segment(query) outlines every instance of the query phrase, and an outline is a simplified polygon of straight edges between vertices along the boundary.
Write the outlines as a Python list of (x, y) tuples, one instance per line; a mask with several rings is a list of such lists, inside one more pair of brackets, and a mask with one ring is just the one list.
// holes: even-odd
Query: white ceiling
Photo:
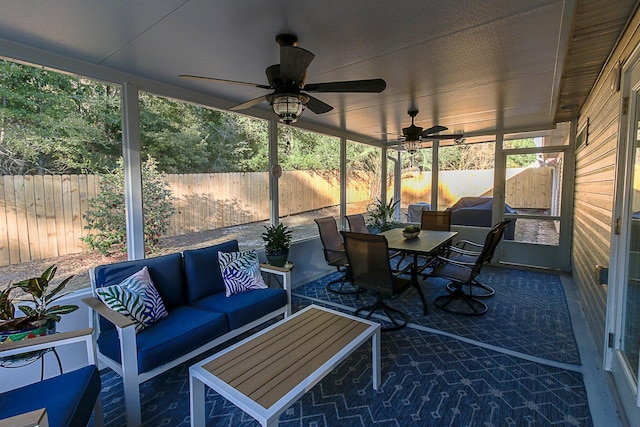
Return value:
[[(369, 140), (393, 138), (411, 123), (406, 111), (413, 106), (420, 110), (415, 123), (425, 128), (437, 124), (448, 126), (450, 131), (479, 134), (498, 129), (552, 127), (557, 106), (560, 80), (568, 47), (575, 7), (573, 0), (405, 0), (397, 1), (343, 0), (27, 0), (16, 1), (0, 0), (0, 39), (172, 85), (211, 95), (237, 104), (267, 93), (256, 88), (179, 79), (179, 73), (266, 84), (265, 68), (280, 61), (275, 36), (286, 31), (298, 35), (299, 45), (317, 55), (308, 69), (307, 83), (360, 79), (383, 78), (388, 86), (381, 94), (313, 94), (334, 107), (333, 111), (319, 116), (308, 110), (302, 116), (305, 121), (362, 135)], [(268, 109), (265, 101), (254, 108)]]

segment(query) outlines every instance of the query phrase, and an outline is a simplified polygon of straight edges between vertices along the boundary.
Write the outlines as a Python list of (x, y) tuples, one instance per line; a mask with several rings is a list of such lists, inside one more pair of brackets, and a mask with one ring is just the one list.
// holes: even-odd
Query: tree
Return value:
[(114, 153), (121, 154), (120, 109), (120, 92), (115, 86), (11, 62), (0, 60), (0, 97), (1, 103), (0, 126), (0, 174), (83, 173), (104, 170), (115, 165), (117, 156), (109, 162)]
[[(110, 173), (103, 174), (100, 183), (100, 193), (88, 201), (89, 208), (85, 216), (87, 222), (86, 229), (90, 230), (89, 234), (81, 238), (92, 250), (96, 250), (105, 255), (109, 255), (117, 253), (126, 253), (126, 228), (123, 160), (120, 159), (116, 168)], [(142, 182), (145, 250), (148, 254), (153, 252), (160, 238), (169, 228), (171, 217), (175, 211), (172, 204), (173, 197), (168, 184), (161, 173), (157, 169), (157, 163), (150, 155), (142, 166)]]

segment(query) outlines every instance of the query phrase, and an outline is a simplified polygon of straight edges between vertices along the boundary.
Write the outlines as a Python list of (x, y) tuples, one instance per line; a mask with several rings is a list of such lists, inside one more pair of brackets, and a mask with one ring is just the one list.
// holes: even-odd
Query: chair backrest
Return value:
[(484, 244), (479, 256), (476, 260), (475, 265), (473, 270), (477, 270), (477, 273), (471, 275), (474, 277), (479, 273), (481, 267), (485, 264), (489, 263), (493, 257), (497, 246), (500, 242), (504, 234), (505, 229), (510, 220), (505, 220), (494, 225), (486, 235)]
[(335, 218), (330, 216), (314, 219), (318, 227), (320, 238), (323, 245), (325, 258), (326, 262), (333, 265), (336, 262), (345, 257), (343, 241), (338, 231)]
[(451, 211), (431, 211), (423, 210), (421, 218), (421, 230), (450, 231), (451, 221)]
[(351, 232), (364, 233), (370, 233), (366, 225), (364, 216), (361, 214), (353, 214), (345, 216), (349, 225), (349, 229)]
[(352, 274), (353, 283), (359, 287), (366, 288), (383, 295), (393, 296), (399, 293), (389, 260), (388, 253), (388, 243), (386, 239), (383, 235), (378, 235), (352, 232), (342, 231), (345, 249)]

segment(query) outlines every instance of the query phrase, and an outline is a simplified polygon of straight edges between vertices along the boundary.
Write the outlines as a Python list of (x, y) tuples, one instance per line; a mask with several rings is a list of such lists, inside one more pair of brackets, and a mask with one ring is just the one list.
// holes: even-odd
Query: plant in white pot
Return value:
[[(0, 343), (7, 341), (18, 341), (30, 337), (44, 335), (55, 331), (55, 324), (61, 319), (61, 315), (71, 313), (79, 308), (75, 305), (66, 305), (52, 304), (64, 295), (60, 293), (73, 276), (69, 276), (56, 286), (50, 289), (51, 281), (55, 275), (57, 267), (53, 265), (44, 271), (40, 277), (33, 277), (10, 285), (0, 292)], [(25, 315), (18, 316), (18, 310)]]
[(286, 264), (289, 253), (289, 248), (291, 244), (292, 232), (289, 228), (281, 223), (276, 226), (265, 226), (266, 231), (261, 236), (265, 243), (265, 254), (270, 265), (282, 267)]

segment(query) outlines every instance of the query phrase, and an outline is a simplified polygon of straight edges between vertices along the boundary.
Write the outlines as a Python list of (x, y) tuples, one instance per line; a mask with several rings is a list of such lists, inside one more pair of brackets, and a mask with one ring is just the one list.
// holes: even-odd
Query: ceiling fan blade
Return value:
[(367, 80), (358, 80), (337, 82), (333, 82), (310, 84), (304, 86), (304, 90), (308, 92), (352, 92), (375, 93), (382, 92), (386, 87), (386, 82), (382, 79), (371, 79)]
[(228, 110), (235, 111), (242, 110), (248, 108), (249, 108), (265, 100), (266, 100), (266, 96), (260, 96), (260, 97), (250, 100), (232, 107)]
[(271, 89), (271, 87), (267, 85), (253, 83), (237, 81), (221, 79), (209, 77), (190, 75), (184, 75), (179, 75), (180, 79), (181, 78), (193, 80), (200, 80), (213, 82), (226, 83), (253, 87), (265, 89)]
[(282, 81), (287, 82), (294, 82), (299, 86), (302, 82), (305, 76), (308, 67), (314, 58), (316, 56), (309, 51), (295, 46), (280, 46), (280, 76)]
[(425, 140), (440, 140), (455, 139), (459, 139), (463, 137), (463, 134), (449, 134), (445, 135), (429, 135), (421, 137)]
[(312, 96), (306, 95), (309, 96), (309, 100), (306, 104), (306, 107), (312, 111), (317, 114), (322, 114), (331, 111), (333, 107), (316, 98)]
[(422, 137), (426, 137), (434, 133), (436, 133), (444, 131), (448, 129), (447, 127), (438, 125), (436, 125), (426, 129), (422, 132)]

